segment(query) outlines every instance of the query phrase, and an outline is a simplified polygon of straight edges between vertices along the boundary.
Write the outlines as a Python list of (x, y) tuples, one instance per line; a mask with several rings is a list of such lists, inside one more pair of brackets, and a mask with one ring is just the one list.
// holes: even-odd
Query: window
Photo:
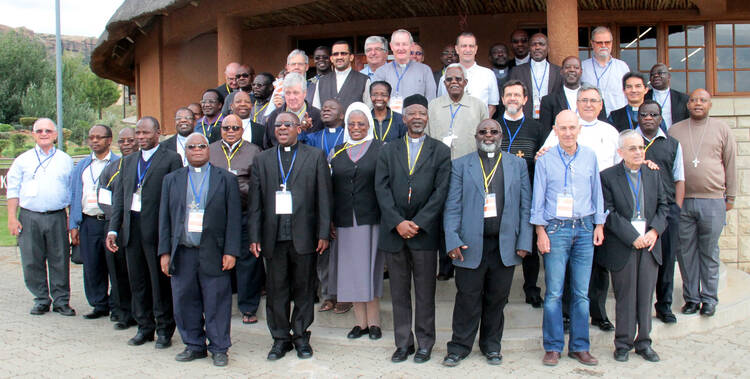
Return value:
[(653, 65), (657, 63), (657, 25), (640, 25), (638, 26), (623, 26), (619, 27), (619, 37), (620, 59), (626, 62), (632, 71), (644, 73), (648, 73)]
[(717, 87), (717, 93), (723, 93), (750, 92), (750, 24), (716, 24), (715, 29), (716, 55)]
[(668, 40), (667, 63), (672, 76), (671, 87), (683, 92), (687, 92), (699, 88), (706, 88), (706, 74), (704, 29), (704, 25), (670, 25), (667, 27), (668, 35)]
[(591, 57), (592, 53), (591, 44), (590, 46), (591, 32), (594, 27), (586, 26), (578, 28), (578, 50), (579, 54), (578, 55), (580, 60), (583, 61)]

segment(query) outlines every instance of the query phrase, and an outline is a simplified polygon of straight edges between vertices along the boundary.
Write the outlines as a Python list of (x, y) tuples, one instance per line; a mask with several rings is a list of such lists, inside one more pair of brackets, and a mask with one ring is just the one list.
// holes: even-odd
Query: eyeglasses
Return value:
[(233, 131), (238, 131), (242, 129), (242, 126), (238, 126), (234, 125), (230, 126), (226, 125), (222, 125), (221, 128), (222, 131), (229, 131), (230, 129)]
[(201, 105), (212, 104), (217, 104), (219, 103), (218, 100), (214, 100), (212, 99), (210, 100), (201, 100), (200, 103)]
[(527, 38), (524, 38), (520, 39), (512, 39), (511, 42), (515, 44), (520, 43), (528, 43), (528, 39)]
[(452, 51), (446, 51), (448, 50), (441, 52), (441, 55), (446, 56), (453, 56), (455, 53)]
[(600, 46), (610, 45), (612, 44), (612, 40), (604, 41), (595, 41), (591, 40), (592, 44)]
[(583, 99), (579, 99), (576, 101), (585, 104), (597, 104), (601, 102), (601, 100), (599, 99), (581, 98)]
[(278, 122), (273, 125), (277, 128), (279, 128), (283, 126), (289, 128), (299, 126), (299, 123), (289, 122)]
[(422, 56), (424, 53), (420, 51), (414, 51), (410, 52), (410, 55)]
[(121, 145), (126, 143), (130, 144), (133, 144), (135, 141), (135, 139), (133, 138), (128, 138), (124, 139), (118, 139), (117, 143)]
[(478, 134), (484, 136), (488, 134), (494, 135), (498, 135), (500, 132), (501, 131), (497, 129), (485, 130), (487, 129), (482, 129), (477, 131)]
[(180, 122), (178, 121), (185, 120), (190, 121), (194, 120), (194, 116), (176, 116), (174, 120)]
[(329, 59), (329, 56), (327, 55), (317, 55), (312, 58), (316, 61), (325, 61)]
[(55, 130), (51, 129), (39, 129), (32, 131), (36, 134), (51, 134), (55, 133)]
[(203, 150), (208, 148), (208, 145), (206, 144), (188, 144), (187, 146), (186, 144), (186, 148), (190, 150), (197, 150), (195, 149)]
[(238, 74), (234, 77), (237, 79), (244, 78), (249, 78), (250, 76), (250, 74), (248, 73), (240, 73), (242, 74)]
[(448, 83), (455, 81), (460, 83), (461, 82), (465, 79), (462, 77), (445, 77), (445, 82)]
[(340, 56), (344, 56), (344, 57), (349, 55), (351, 53), (347, 52), (334, 52), (330, 55), (335, 57)]
[(649, 113), (639, 112), (639, 116), (643, 118), (649, 117), (654, 118), (659, 117), (662, 115), (658, 113)]
[(669, 72), (667, 71), (655, 71), (650, 74), (653, 76), (663, 76), (669, 74)]

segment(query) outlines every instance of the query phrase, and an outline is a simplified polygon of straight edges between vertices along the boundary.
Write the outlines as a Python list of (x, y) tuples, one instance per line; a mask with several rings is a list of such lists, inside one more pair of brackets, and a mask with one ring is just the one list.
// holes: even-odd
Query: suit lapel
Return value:
[(177, 199), (177, 211), (176, 216), (180, 226), (180, 230), (184, 229), (184, 226), (186, 214), (186, 200), (187, 196), (188, 176), (188, 168), (181, 168), (183, 175), (179, 175), (177, 180), (175, 180), (175, 188)]
[[(504, 187), (504, 193), (508, 194), (512, 179), (518, 175), (510, 175), (516, 173), (511, 173), (512, 167), (510, 163), (507, 159), (501, 159), (501, 163), (503, 171)], [(505, 201), (509, 200), (505, 196)]]
[(418, 153), (418, 158), (414, 165), (414, 174), (424, 165), (426, 161), (430, 159), (433, 152), (435, 146), (433, 142), (429, 137), (425, 137), (425, 139), (422, 144), (421, 153)]
[(294, 165), (290, 167), (291, 173), (289, 173), (289, 177), (287, 183), (287, 188), (290, 188), (295, 182), (297, 177), (300, 170), (304, 170), (305, 164), (308, 159), (308, 155), (304, 148), (307, 145), (303, 146), (299, 141), (297, 147), (296, 156), (294, 159)]
[(627, 204), (629, 205), (628, 214), (622, 216), (631, 219), (634, 208), (633, 197), (631, 192), (630, 185), (626, 176), (627, 175), (625, 171), (626, 169), (622, 163), (620, 163), (621, 168), (617, 171), (619, 184), (617, 187), (619, 187), (622, 194), (626, 200)]
[(548, 63), (548, 68), (549, 72), (548, 73), (549, 77), (548, 82), (548, 93), (552, 93), (555, 88), (555, 83), (559, 82), (558, 81), (559, 70), (554, 69), (552, 63)]
[(407, 176), (409, 172), (408, 166), (408, 162), (409, 156), (406, 147), (406, 139), (405, 142), (401, 144), (400, 140), (396, 140), (391, 143), (395, 143), (397, 147), (396, 161), (400, 164)]
[(206, 203), (205, 208), (208, 208), (208, 206), (211, 202), (219, 186), (219, 181), (221, 180), (220, 176), (216, 167), (212, 167), (209, 174), (208, 191), (206, 199)]
[(157, 149), (154, 153), (151, 158), (151, 163), (144, 177), (143, 181), (144, 185), (146, 182), (152, 174), (154, 167), (152, 167), (160, 164), (161, 156), (163, 153), (162, 149)]
[(481, 165), (480, 165), (478, 160), (479, 158), (477, 153), (477, 159), (470, 159), (468, 165), (469, 163), (469, 171), (472, 181), (477, 187), (479, 189), (480, 193), (484, 193), (483, 177)]

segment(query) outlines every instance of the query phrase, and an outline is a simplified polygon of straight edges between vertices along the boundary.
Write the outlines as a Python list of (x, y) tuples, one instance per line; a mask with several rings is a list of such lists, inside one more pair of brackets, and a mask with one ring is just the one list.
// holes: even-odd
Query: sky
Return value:
[[(99, 37), (103, 31), (107, 22), (124, 0), (60, 0), (61, 14), (61, 34), (66, 35), (71, 35), (93, 37)], [(55, 0), (0, 0), (0, 24), (15, 27), (25, 27), (37, 33), (55, 34)]]

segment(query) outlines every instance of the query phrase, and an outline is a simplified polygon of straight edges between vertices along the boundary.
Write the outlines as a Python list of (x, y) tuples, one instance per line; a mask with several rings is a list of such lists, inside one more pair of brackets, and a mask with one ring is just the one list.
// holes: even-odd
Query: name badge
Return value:
[(490, 193), (485, 196), (484, 211), (484, 218), (488, 218), (497, 217), (496, 198), (495, 193)]
[(402, 113), (403, 107), (403, 101), (404, 101), (403, 97), (402, 97), (398, 95), (395, 95), (390, 98), (390, 107), (393, 111), (398, 113)]
[(535, 97), (533, 105), (533, 118), (535, 119), (539, 119), (540, 117), (540, 101), (538, 101), (536, 97)]
[(193, 233), (202, 233), (203, 229), (203, 222), (204, 210), (190, 210), (188, 214), (188, 232)]
[(457, 139), (457, 136), (456, 136), (452, 134), (442, 138), (442, 142), (450, 148), (452, 147), (453, 140)]
[(234, 169), (230, 170), (229, 171), (236, 176), (237, 174), (238, 176), (238, 170)]
[(97, 194), (95, 189), (91, 191), (87, 192), (85, 196), (86, 202), (86, 207), (89, 208), (98, 208)]
[(646, 220), (640, 218), (636, 218), (631, 220), (631, 224), (635, 230), (639, 233), (639, 236), (644, 236), (646, 232)]
[(134, 195), (133, 196), (131, 204), (131, 211), (137, 212), (141, 212), (141, 198), (140, 194), (137, 192), (132, 194)]
[(283, 190), (281, 191), (276, 191), (275, 202), (275, 210), (277, 215), (292, 214), (292, 195), (290, 191)]
[(107, 205), (112, 205), (112, 194), (110, 190), (104, 188), (100, 188), (98, 192), (98, 200), (100, 204)]
[(573, 218), (573, 195), (566, 193), (561, 193), (557, 195), (556, 217), (561, 218)]
[(36, 197), (38, 194), (39, 187), (39, 183), (37, 179), (35, 179), (35, 178), (31, 180), (24, 183), (23, 183), (21, 191), (23, 195), (30, 197)]

